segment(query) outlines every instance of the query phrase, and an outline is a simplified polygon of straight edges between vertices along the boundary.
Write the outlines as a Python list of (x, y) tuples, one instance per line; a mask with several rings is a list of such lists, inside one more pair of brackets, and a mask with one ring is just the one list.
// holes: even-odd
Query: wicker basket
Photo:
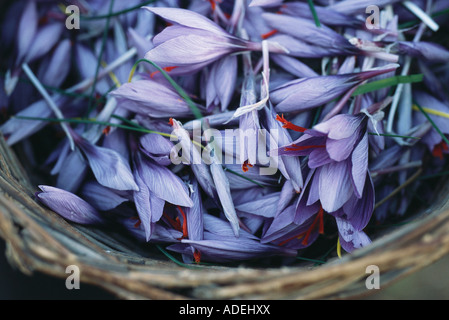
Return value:
[(366, 295), (376, 290), (367, 290), (365, 282), (367, 277), (366, 267), (373, 264), (379, 267), (382, 288), (403, 277), (431, 264), (449, 252), (449, 184), (445, 183), (439, 188), (440, 192), (432, 207), (419, 215), (415, 221), (378, 237), (370, 246), (339, 258), (335, 258), (318, 267), (308, 266), (300, 267), (262, 268), (206, 266), (199, 269), (190, 269), (179, 266), (156, 251), (154, 256), (140, 252), (115, 235), (107, 234), (102, 231), (70, 224), (56, 214), (40, 206), (34, 199), (35, 188), (13, 152), (0, 137), (0, 236), (5, 239), (7, 246), (6, 255), (9, 262), (26, 274), (40, 272), (56, 277), (67, 278), (66, 267), (70, 265), (78, 265), (82, 282), (100, 287), (123, 299), (333, 299), (345, 299)]

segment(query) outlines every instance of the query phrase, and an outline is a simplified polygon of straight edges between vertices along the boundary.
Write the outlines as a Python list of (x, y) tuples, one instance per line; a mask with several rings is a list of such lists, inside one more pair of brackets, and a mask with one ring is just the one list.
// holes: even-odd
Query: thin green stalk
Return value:
[(194, 265), (186, 264), (181, 262), (168, 252), (159, 245), (156, 245), (157, 248), (168, 258), (176, 264), (182, 267), (184, 267), (190, 269), (201, 269), (202, 267), (198, 265)]
[(419, 179), (422, 180), (435, 178), (440, 177), (447, 175), (449, 175), (449, 171), (443, 171), (443, 172), (432, 174), (425, 175), (420, 177)]
[(422, 138), (410, 136), (397, 135), (395, 134), (376, 133), (372, 132), (368, 132), (369, 135), (376, 135), (388, 137), (392, 137), (408, 139), (416, 139), (418, 140)]
[(427, 112), (415, 101), (414, 102), (414, 103), (427, 119), (439, 134), (442, 138), (445, 143), (449, 146), (449, 141), (446, 137), (445, 135), (439, 128), (431, 118)]
[(226, 167), (224, 167), (223, 170), (226, 171), (227, 171), (248, 181), (249, 181), (259, 186), (260, 187), (265, 188), (265, 186), (264, 186), (258, 182), (254, 180), (244, 176), (244, 175), (238, 173)]
[(321, 27), (321, 24), (317, 14), (316, 9), (314, 5), (313, 0), (308, 0), (308, 3), (314, 19), (315, 23), (317, 27)]
[(21, 120), (39, 121), (54, 122), (56, 123), (63, 122), (79, 124), (92, 124), (103, 125), (107, 127), (115, 127), (128, 130), (135, 131), (143, 133), (153, 133), (161, 135), (166, 137), (170, 137), (176, 138), (173, 135), (166, 133), (150, 130), (142, 127), (123, 125), (124, 124), (112, 123), (103, 121), (99, 121), (91, 119), (80, 119), (66, 118), (64, 119), (50, 118), (30, 117), (22, 116), (15, 116), (12, 118), (23, 119)]
[(390, 86), (394, 86), (399, 84), (414, 83), (423, 82), (423, 74), (415, 74), (417, 75), (400, 76), (396, 76), (380, 80), (367, 83), (360, 86), (356, 89), (352, 96), (356, 96), (367, 93), (390, 87)]

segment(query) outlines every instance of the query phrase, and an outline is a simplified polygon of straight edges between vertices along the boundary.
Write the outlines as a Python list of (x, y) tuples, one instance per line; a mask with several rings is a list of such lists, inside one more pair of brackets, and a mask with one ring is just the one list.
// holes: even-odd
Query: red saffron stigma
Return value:
[(169, 123), (172, 127), (174, 124), (173, 120), (175, 119), (171, 118), (169, 119)]
[[(179, 67), (177, 66), (168, 66), (170, 67), (165, 67), (161, 69), (165, 71), (165, 72), (169, 72)], [(156, 74), (160, 72), (159, 70), (155, 71), (150, 74), (150, 76), (152, 79)]]
[(216, 7), (216, 4), (214, 0), (209, 0), (209, 2), (211, 6), (212, 11), (215, 11)]
[(443, 160), (443, 153), (444, 151), (448, 151), (449, 149), (448, 145), (443, 141), (442, 142), (436, 145), (435, 146), (432, 152), (432, 155), (435, 157), (437, 157)]
[(323, 234), (324, 232), (324, 209), (321, 207), (314, 220), (312, 223), (312, 224), (306, 232), (304, 238), (302, 242), (303, 245), (307, 245), (310, 235), (315, 228), (316, 228), (317, 224), (319, 224), (318, 229), (320, 234)]
[(261, 35), (261, 38), (265, 40), (270, 37), (276, 34), (277, 32), (278, 34), (278, 30), (274, 29), (270, 31)]
[(133, 220), (137, 220), (135, 224), (134, 223), (134, 228), (139, 228), (141, 224), (141, 221), (139, 217), (138, 216), (134, 216), (129, 219)]
[(193, 254), (195, 263), (198, 264), (200, 263), (201, 259), (201, 252), (196, 249), (195, 250)]
[(110, 133), (111, 129), (111, 128), (112, 127), (108, 126), (104, 128), (102, 132), (104, 135), (108, 135)]
[(285, 147), (284, 150), (287, 151), (301, 151), (314, 148), (323, 148), (326, 146), (324, 145), (317, 145), (299, 146), (294, 144), (292, 147)]
[(283, 123), (283, 128), (285, 128), (293, 130), (297, 132), (301, 132), (304, 133), (307, 129), (296, 125), (286, 120), (282, 113), (282, 117), (278, 115), (276, 116), (276, 120), (282, 123)]
[(247, 160), (246, 159), (242, 166), (243, 173), (244, 172), (248, 172), (249, 170), (249, 168), (253, 167), (253, 165), (247, 162), (249, 161)]
[(181, 225), (179, 221), (179, 219), (175, 220), (168, 215), (164, 212), (163, 215), (164, 217), (167, 221), (174, 229), (178, 231), (182, 231), (182, 229)]
[(316, 229), (318, 223), (318, 231), (320, 234), (324, 234), (324, 209), (321, 207), (316, 216), (310, 227), (306, 231), (291, 237), (283, 241), (277, 245), (282, 246), (291, 241), (295, 239), (300, 239), (304, 237), (301, 243), (301, 244), (305, 246), (308, 244), (309, 238), (313, 230)]
[(183, 218), (182, 229), (183, 234), (182, 239), (184, 239), (188, 237), (187, 220), (185, 212), (182, 209), (179, 205), (177, 207), (181, 214)]

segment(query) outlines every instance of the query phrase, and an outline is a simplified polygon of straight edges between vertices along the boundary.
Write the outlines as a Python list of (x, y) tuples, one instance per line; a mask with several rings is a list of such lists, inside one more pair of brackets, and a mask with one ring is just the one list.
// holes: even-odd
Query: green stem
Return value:
[(399, 135), (391, 134), (380, 133), (368, 132), (369, 135), (376, 135), (388, 137), (392, 137), (408, 139), (422, 139), (418, 137), (408, 136)]
[(427, 119), (439, 134), (442, 138), (445, 143), (449, 146), (449, 141), (444, 134), (435, 123), (424, 109), (415, 101), (414, 102), (414, 103)]
[(417, 75), (400, 76), (396, 76), (364, 84), (358, 87), (352, 95), (353, 97), (359, 95), (375, 91), (393, 86), (400, 84), (423, 82), (423, 74), (415, 74)]
[(317, 27), (321, 27), (321, 24), (317, 14), (316, 9), (314, 5), (313, 0), (308, 0), (308, 3), (314, 19), (315, 23)]

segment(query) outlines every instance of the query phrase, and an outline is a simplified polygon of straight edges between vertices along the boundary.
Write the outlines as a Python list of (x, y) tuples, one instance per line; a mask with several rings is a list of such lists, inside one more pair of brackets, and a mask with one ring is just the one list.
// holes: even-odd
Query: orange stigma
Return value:
[(283, 241), (277, 245), (282, 246), (291, 241), (295, 239), (299, 239), (303, 238), (301, 244), (305, 246), (308, 245), (308, 242), (311, 234), (313, 230), (315, 230), (318, 224), (318, 231), (320, 234), (324, 234), (324, 209), (321, 207), (310, 227), (306, 231), (287, 239)]
[(318, 229), (320, 234), (323, 234), (324, 232), (324, 209), (321, 207), (312, 224), (306, 232), (304, 238), (302, 242), (303, 245), (307, 245), (308, 244), (308, 240), (312, 231), (316, 228), (317, 224), (319, 224)]
[(284, 150), (287, 151), (301, 151), (309, 149), (318, 148), (323, 148), (326, 146), (324, 145), (315, 145), (303, 146), (299, 146), (294, 144), (292, 147), (285, 147)]
[(185, 213), (179, 205), (177, 207), (181, 214), (183, 218), (182, 229), (183, 234), (182, 239), (188, 238), (187, 220), (186, 214)]
[(111, 128), (112, 127), (108, 126), (104, 128), (102, 132), (104, 135), (108, 135), (110, 133), (111, 129)]
[(290, 129), (295, 131), (304, 133), (307, 129), (296, 125), (286, 120), (282, 113), (282, 117), (278, 115), (276, 116), (276, 120), (282, 123), (283, 123), (283, 128)]
[(270, 37), (276, 34), (277, 32), (278, 34), (278, 30), (274, 29), (270, 31), (261, 35), (261, 38), (265, 40)]
[(242, 168), (243, 172), (247, 172), (250, 170), (248, 169), (254, 166), (247, 161), (249, 160), (244, 160), (246, 161), (242, 164)]
[(443, 154), (444, 151), (448, 151), (449, 149), (448, 145), (443, 141), (442, 142), (436, 145), (435, 146), (432, 152), (432, 155), (441, 159), (442, 160), (444, 155)]
[(198, 264), (200, 263), (201, 259), (201, 252), (196, 249), (195, 250), (193, 254), (195, 263)]
[[(168, 66), (170, 67), (165, 67), (161, 69), (168, 73), (169, 72), (177, 68), (177, 66)], [(150, 74), (150, 76), (152, 79), (156, 74), (160, 72), (159, 70), (155, 71)]]

